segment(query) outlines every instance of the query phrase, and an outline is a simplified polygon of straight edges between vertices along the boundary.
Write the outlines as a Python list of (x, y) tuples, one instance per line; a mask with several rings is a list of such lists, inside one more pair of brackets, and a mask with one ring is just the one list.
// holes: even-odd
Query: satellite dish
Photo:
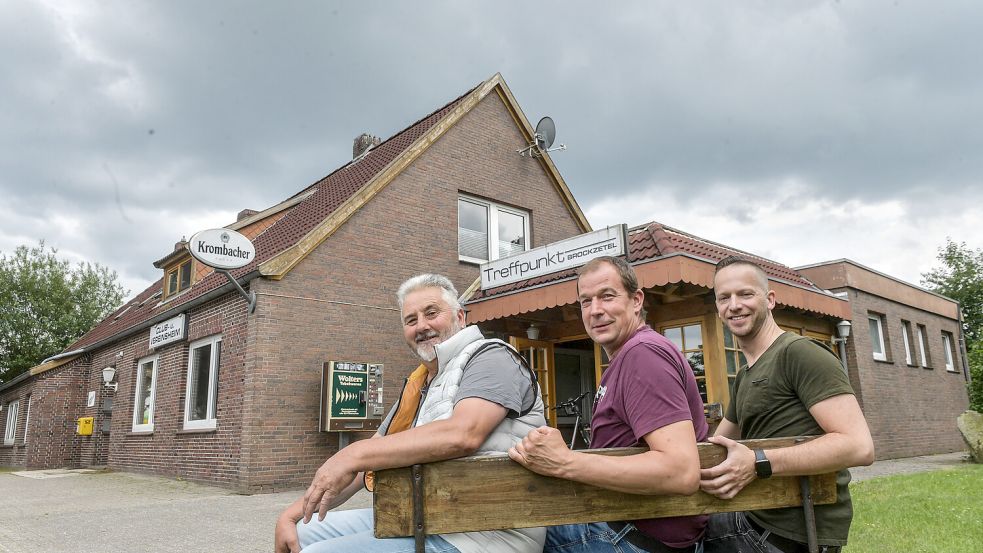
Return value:
[(521, 156), (540, 157), (542, 154), (547, 152), (566, 149), (566, 145), (562, 144), (556, 148), (551, 148), (555, 140), (556, 134), (556, 129), (552, 118), (545, 116), (538, 123), (535, 130), (532, 142), (527, 146), (516, 151)]
[(541, 119), (536, 126), (535, 135), (535, 140), (540, 149), (544, 151), (551, 147), (554, 142), (556, 135), (556, 130), (554, 122), (550, 117), (546, 116)]

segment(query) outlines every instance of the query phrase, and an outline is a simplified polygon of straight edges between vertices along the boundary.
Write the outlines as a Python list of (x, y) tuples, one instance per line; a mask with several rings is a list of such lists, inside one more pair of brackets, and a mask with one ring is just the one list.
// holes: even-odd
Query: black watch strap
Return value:
[(762, 449), (754, 449), (755, 459), (755, 471), (758, 478), (764, 479), (772, 476), (772, 468), (770, 462)]

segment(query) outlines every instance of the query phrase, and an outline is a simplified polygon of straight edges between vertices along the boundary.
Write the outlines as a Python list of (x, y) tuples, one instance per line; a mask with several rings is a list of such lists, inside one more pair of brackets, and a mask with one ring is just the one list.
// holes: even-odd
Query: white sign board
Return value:
[(95, 391), (89, 391), (87, 397), (87, 402), (86, 406), (89, 407), (95, 407), (96, 393)]
[(560, 241), (515, 255), (485, 263), (480, 266), (482, 290), (496, 287), (580, 266), (597, 257), (624, 255), (626, 251), (627, 235), (627, 225), (617, 225)]
[(185, 339), (185, 315), (181, 314), (169, 319), (155, 325), (151, 328), (149, 344), (150, 349), (154, 349), (170, 343)]
[(204, 230), (193, 235), (186, 246), (193, 257), (206, 265), (220, 269), (234, 269), (242, 267), (251, 262), (255, 256), (255, 248), (249, 239), (235, 231), (221, 228)]

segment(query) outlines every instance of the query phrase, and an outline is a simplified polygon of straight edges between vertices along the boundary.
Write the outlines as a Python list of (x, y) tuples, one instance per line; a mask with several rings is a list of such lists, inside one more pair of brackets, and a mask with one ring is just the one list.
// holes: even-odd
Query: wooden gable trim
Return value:
[[(259, 265), (259, 271), (261, 275), (274, 280), (280, 280), (319, 245), (330, 236), (426, 151), (489, 94), (495, 91), (502, 97), (518, 125), (527, 138), (532, 138), (532, 129), (508, 90), (501, 75), (497, 73), (470, 94), (404, 151), (295, 244)], [(578, 223), (586, 229), (591, 228), (554, 167), (549, 160), (547, 174), (555, 175), (553, 179)]]
[[(544, 152), (537, 160), (541, 163), (564, 202), (571, 215), (584, 233), (593, 230), (577, 202), (548, 154)], [(535, 131), (531, 124), (522, 111), (522, 110), (499, 72), (490, 79), (495, 81), (498, 86), (496, 90), (508, 109), (518, 127), (522, 130), (526, 140), (531, 142)]]

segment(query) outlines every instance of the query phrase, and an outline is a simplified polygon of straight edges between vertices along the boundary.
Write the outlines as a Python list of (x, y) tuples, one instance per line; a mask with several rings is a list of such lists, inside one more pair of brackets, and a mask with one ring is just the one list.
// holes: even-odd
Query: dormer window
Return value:
[(190, 287), (192, 282), (192, 260), (188, 259), (183, 262), (175, 265), (167, 269), (165, 273), (164, 286), (164, 299), (168, 298)]

